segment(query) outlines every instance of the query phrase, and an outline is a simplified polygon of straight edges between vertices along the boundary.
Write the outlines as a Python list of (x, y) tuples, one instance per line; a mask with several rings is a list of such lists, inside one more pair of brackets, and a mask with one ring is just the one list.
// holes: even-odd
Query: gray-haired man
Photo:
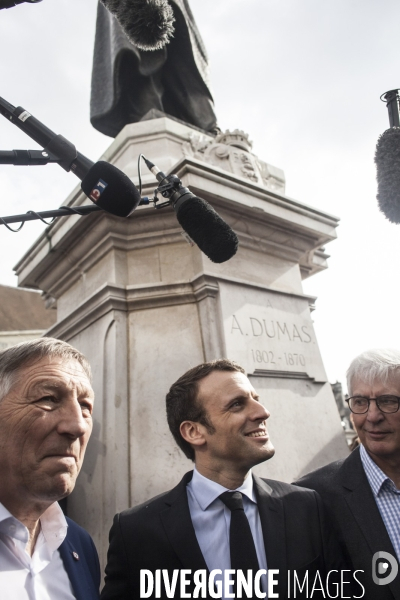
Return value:
[(84, 356), (65, 342), (49, 337), (19, 344), (0, 353), (0, 595), (3, 600), (40, 600), (44, 599), (71, 600), (96, 600), (99, 595), (100, 573), (97, 554), (90, 536), (80, 527), (64, 516), (57, 502), (71, 493), (80, 470), (92, 428), (93, 395), (90, 366)]
[(348, 402), (361, 445), (347, 459), (332, 463), (300, 479), (297, 484), (317, 491), (332, 515), (338, 531), (340, 541), (354, 568), (365, 572), (359, 576), (366, 589), (363, 598), (373, 600), (400, 600), (400, 576), (398, 572), (398, 562), (400, 555), (400, 352), (391, 350), (372, 350), (363, 353), (352, 361), (347, 374), (349, 395)]

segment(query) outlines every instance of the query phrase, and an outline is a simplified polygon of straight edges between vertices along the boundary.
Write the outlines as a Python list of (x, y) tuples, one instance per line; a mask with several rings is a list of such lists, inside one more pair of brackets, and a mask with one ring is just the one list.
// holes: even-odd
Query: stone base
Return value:
[[(227, 356), (243, 365), (271, 415), (268, 425), (277, 452), (274, 458), (254, 469), (257, 473), (289, 482), (314, 468), (345, 456), (348, 451), (336, 404), (325, 374), (310, 314), (314, 299), (303, 295), (302, 279), (326, 267), (326, 256), (321, 247), (335, 237), (336, 219), (284, 196), (284, 174), (251, 154), (248, 138), (239, 130), (213, 139), (171, 119), (163, 118), (128, 125), (113, 142), (104, 157), (137, 181), (136, 160), (141, 151), (165, 172), (175, 172), (195, 194), (208, 200), (238, 234), (240, 245), (236, 256), (224, 264), (214, 264), (195, 247), (187, 244), (172, 209), (139, 208), (129, 218), (120, 219), (103, 212), (80, 218), (73, 216), (56, 220), (16, 267), (20, 285), (38, 288), (57, 300), (58, 322), (47, 333), (66, 340), (84, 352), (93, 366), (95, 394), (94, 429), (77, 487), (68, 501), (68, 513), (92, 534), (104, 560), (108, 542), (108, 532), (115, 513), (171, 488), (192, 465), (177, 448), (168, 429), (165, 414), (165, 394), (173, 382), (188, 369), (203, 361)], [(89, 203), (78, 188), (65, 202), (72, 206)], [(143, 194), (149, 194), (157, 186), (153, 176), (145, 173)]]

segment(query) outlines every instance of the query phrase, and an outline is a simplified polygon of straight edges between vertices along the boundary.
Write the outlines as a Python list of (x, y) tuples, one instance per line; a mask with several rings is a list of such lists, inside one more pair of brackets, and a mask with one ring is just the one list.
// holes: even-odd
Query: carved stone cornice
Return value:
[(216, 277), (210, 276), (206, 274), (203, 274), (193, 279), (191, 283), (193, 291), (194, 296), (197, 302), (199, 302), (205, 298), (208, 297), (214, 298), (218, 297), (219, 291), (218, 280)]
[(87, 327), (113, 310), (127, 312), (192, 303), (198, 303), (207, 298), (217, 299), (219, 294), (219, 281), (257, 289), (285, 296), (304, 300), (313, 305), (315, 297), (285, 292), (257, 284), (251, 284), (239, 279), (211, 275), (202, 273), (198, 275), (188, 282), (180, 282), (169, 284), (156, 284), (120, 286), (109, 284), (105, 284), (80, 304), (46, 332), (46, 335), (69, 340)]
[[(183, 158), (173, 169), (193, 191), (210, 202), (236, 232), (241, 247), (300, 263), (304, 276), (325, 268), (326, 263), (317, 249), (335, 237), (336, 219), (250, 182), (242, 182), (233, 174), (189, 158)], [(113, 249), (125, 251), (154, 246), (182, 242), (181, 229), (171, 208), (156, 211), (152, 208), (144, 207), (136, 210), (129, 218), (121, 219), (103, 212), (84, 217), (63, 217), (50, 226), (33, 247), (19, 262), (16, 267), (20, 285), (39, 288), (57, 298), (82, 275)], [(83, 203), (82, 194), (74, 197), (78, 205)]]
[(196, 300), (190, 283), (175, 283), (171, 284), (154, 284), (135, 286), (121, 286), (106, 284), (99, 289), (47, 332), (47, 335), (69, 339), (112, 310), (125, 312), (195, 302)]
[[(275, 218), (282, 223), (283, 221), (293, 222), (293, 227), (300, 226), (316, 233), (330, 233), (335, 237), (334, 231), (338, 224), (339, 218), (286, 196), (280, 192), (266, 189), (257, 183), (245, 180), (235, 174), (212, 165), (201, 162), (191, 157), (185, 157), (177, 162), (170, 171), (175, 173), (182, 178), (186, 177), (185, 184), (192, 189), (201, 190), (205, 193), (212, 193), (214, 200), (217, 204), (226, 202), (231, 203), (240, 210), (240, 204), (245, 211), (247, 207), (257, 208)], [(217, 184), (218, 188), (212, 185)]]

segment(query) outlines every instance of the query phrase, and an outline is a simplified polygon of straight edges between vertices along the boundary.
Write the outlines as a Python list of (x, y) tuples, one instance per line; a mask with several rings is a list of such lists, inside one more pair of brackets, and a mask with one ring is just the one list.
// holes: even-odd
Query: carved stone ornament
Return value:
[(190, 135), (189, 141), (183, 144), (183, 154), (192, 157), (233, 173), (254, 183), (265, 187), (281, 194), (285, 194), (285, 179), (284, 172), (280, 169), (264, 162), (251, 152), (252, 144), (247, 133), (236, 129), (232, 131), (227, 130), (213, 138), (206, 135), (194, 133)]

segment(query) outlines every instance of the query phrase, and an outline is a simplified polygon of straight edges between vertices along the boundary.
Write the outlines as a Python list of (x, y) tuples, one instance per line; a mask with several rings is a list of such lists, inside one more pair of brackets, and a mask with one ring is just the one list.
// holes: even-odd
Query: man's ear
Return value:
[(181, 435), (185, 441), (192, 445), (197, 446), (203, 446), (206, 442), (205, 436), (204, 434), (206, 430), (204, 426), (197, 422), (189, 421), (183, 421), (180, 425), (180, 431)]

